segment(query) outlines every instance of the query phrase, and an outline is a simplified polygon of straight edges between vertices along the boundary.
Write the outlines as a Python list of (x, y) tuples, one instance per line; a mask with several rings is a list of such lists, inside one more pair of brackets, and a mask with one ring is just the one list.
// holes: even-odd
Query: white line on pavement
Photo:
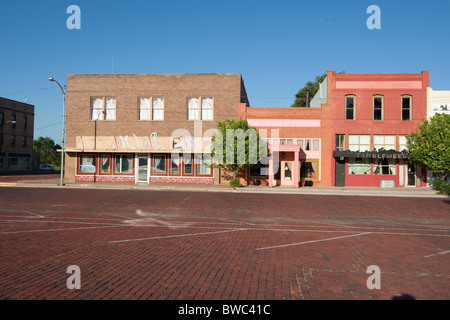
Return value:
[(292, 246), (302, 245), (307, 244), (321, 242), (334, 240), (352, 237), (360, 236), (369, 234), (373, 234), (370, 232), (366, 232), (364, 233), (354, 234), (345, 236), (329, 238), (324, 239), (307, 241), (303, 242), (287, 244), (274, 246), (268, 247), (254, 249), (257, 250), (263, 250), (277, 248)]
[(163, 236), (146, 238), (130, 239), (111, 241), (109, 242), (112, 243), (119, 243), (123, 242), (142, 241), (149, 240), (164, 239), (182, 237), (196, 236), (205, 235), (216, 234), (232, 232), (247, 230), (249, 229), (231, 229), (233, 230), (228, 230), (212, 232), (196, 233), (186, 234), (167, 236)]

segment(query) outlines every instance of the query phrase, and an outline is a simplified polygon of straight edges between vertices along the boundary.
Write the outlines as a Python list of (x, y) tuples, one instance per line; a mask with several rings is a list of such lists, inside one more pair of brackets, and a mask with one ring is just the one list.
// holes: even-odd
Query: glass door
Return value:
[(148, 167), (149, 169), (148, 162), (149, 162), (148, 155), (139, 155), (138, 158), (138, 168), (137, 173), (138, 177), (137, 178), (137, 182), (143, 182), (148, 183)]

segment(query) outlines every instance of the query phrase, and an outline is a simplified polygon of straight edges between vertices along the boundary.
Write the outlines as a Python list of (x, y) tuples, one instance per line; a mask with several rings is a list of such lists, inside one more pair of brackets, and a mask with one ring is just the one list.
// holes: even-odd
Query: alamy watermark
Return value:
[(67, 27), (69, 30), (76, 29), (81, 29), (81, 10), (79, 6), (75, 5), (71, 5), (66, 9), (67, 14), (71, 14), (67, 19), (66, 23)]
[(367, 28), (371, 30), (376, 29), (381, 29), (381, 10), (379, 6), (375, 5), (371, 5), (367, 8), (366, 13), (372, 15), (367, 18), (366, 24)]
[(367, 288), (371, 290), (376, 289), (381, 289), (381, 270), (379, 266), (375, 265), (370, 265), (372, 266), (368, 266), (366, 273), (373, 274), (367, 278), (366, 284)]
[(75, 265), (70, 265), (67, 269), (66, 273), (70, 274), (72, 275), (67, 278), (66, 285), (69, 290), (77, 289), (81, 289), (81, 270), (79, 266)]

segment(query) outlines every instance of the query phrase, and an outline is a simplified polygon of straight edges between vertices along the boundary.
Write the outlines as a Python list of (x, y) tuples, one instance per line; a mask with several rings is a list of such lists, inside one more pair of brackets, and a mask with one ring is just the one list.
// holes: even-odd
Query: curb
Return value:
[(274, 194), (315, 195), (352, 196), (398, 197), (412, 197), (448, 199), (450, 196), (443, 194), (438, 194), (433, 190), (429, 188), (423, 189), (381, 188), (327, 187), (305, 188), (255, 187), (248, 186), (241, 188), (232, 188), (226, 185), (220, 186), (202, 186), (180, 185), (147, 185), (125, 184), (99, 184), (77, 183), (68, 183), (61, 187), (58, 182), (41, 181), (31, 182), (24, 181), (0, 183), (0, 187), (46, 188), (83, 189), (123, 190), (161, 191), (207, 192), (222, 192), (244, 194)]

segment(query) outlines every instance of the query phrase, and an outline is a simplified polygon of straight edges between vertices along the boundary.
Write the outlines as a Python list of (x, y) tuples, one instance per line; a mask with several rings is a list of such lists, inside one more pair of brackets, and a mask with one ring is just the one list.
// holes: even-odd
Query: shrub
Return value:
[(439, 194), (445, 194), (443, 193), (450, 195), (450, 181), (447, 180), (437, 179), (434, 185), (434, 189), (438, 191)]
[(237, 178), (233, 179), (230, 182), (230, 186), (233, 187), (244, 187), (242, 186), (244, 185), (240, 184), (240, 180)]

